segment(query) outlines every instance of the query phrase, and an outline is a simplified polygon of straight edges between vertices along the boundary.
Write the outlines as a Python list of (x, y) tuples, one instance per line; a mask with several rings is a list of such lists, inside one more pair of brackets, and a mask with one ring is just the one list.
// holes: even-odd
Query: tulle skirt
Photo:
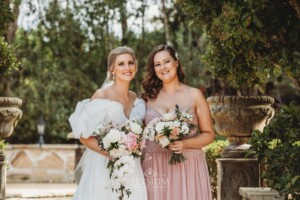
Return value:
[[(77, 167), (76, 171), (77, 175), (80, 174), (80, 180), (77, 188), (72, 200), (118, 200), (118, 196), (117, 193), (113, 192), (110, 187), (111, 181), (110, 183), (109, 172), (107, 168), (107, 164), (108, 160), (107, 157), (101, 155), (87, 148), (84, 153)], [(129, 199), (132, 200), (147, 200), (147, 194), (145, 182), (141, 165), (139, 160), (137, 158), (135, 168), (135, 173), (126, 180), (126, 186), (128, 186), (131, 192)], [(82, 174), (79, 172), (82, 171)]]

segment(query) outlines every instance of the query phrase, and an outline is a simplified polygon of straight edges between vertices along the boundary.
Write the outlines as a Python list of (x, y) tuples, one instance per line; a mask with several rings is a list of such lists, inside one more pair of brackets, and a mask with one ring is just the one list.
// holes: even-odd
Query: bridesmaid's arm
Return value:
[(212, 120), (209, 107), (207, 102), (204, 96), (200, 90), (193, 88), (194, 100), (195, 109), (198, 120), (198, 124), (200, 132), (201, 133), (196, 136), (197, 137), (189, 138), (183, 141), (183, 148), (202, 148), (206, 146), (214, 141), (215, 135), (213, 128)]
[(105, 151), (100, 148), (98, 144), (98, 142), (96, 138), (92, 137), (84, 138), (82, 137), (78, 140), (80, 140), (80, 142), (90, 149), (98, 153), (99, 153), (104, 156), (109, 157), (109, 154)]
[(174, 142), (174, 145), (170, 145), (171, 149), (178, 152), (179, 153), (181, 153), (183, 149), (198, 149), (202, 148), (206, 146), (214, 141), (215, 135), (213, 128), (212, 121), (208, 104), (204, 96), (200, 90), (193, 88), (193, 96), (196, 114), (198, 119), (198, 123), (200, 131), (200, 134), (192, 138), (188, 138), (181, 141), (178, 141)]

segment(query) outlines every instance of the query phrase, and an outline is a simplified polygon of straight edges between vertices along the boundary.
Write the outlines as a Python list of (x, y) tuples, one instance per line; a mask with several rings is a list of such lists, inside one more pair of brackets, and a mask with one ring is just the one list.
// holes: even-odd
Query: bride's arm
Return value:
[(91, 136), (92, 137), (85, 138), (81, 137), (80, 140), (81, 143), (90, 149), (94, 151), (103, 155), (104, 156), (109, 157), (109, 155), (106, 151), (102, 150), (100, 146), (99, 147), (97, 139)]
[(194, 100), (195, 109), (198, 120), (198, 124), (200, 132), (197, 136), (179, 141), (175, 141), (174, 144), (170, 144), (170, 149), (178, 153), (181, 153), (183, 149), (198, 149), (202, 148), (206, 146), (214, 141), (215, 135), (213, 128), (212, 121), (208, 104), (204, 96), (200, 90), (196, 89), (193, 88), (193, 94), (191, 98), (195, 99)]

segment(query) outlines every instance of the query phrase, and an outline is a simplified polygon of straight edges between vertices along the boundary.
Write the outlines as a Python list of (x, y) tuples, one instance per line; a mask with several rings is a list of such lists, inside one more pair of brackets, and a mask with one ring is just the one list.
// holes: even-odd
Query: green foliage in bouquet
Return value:
[[(171, 165), (175, 165), (182, 162), (186, 160), (186, 159), (183, 154), (179, 153), (181, 154), (175, 153), (173, 150), (172, 153), (171, 158), (168, 163)], [(185, 121), (186, 120), (184, 116), (182, 114), (179, 109), (179, 107), (176, 103), (175, 108), (175, 113), (177, 120), (181, 122), (181, 123)], [(170, 128), (165, 127), (163, 130), (166, 134), (167, 135), (170, 137), (172, 130), (168, 129)], [(177, 140), (181, 140), (185, 137), (184, 136), (183, 134), (179, 134), (175, 141)], [(189, 131), (195, 128), (195, 125), (193, 124), (188, 124)], [(171, 142), (173, 142), (172, 139)]]
[(263, 170), (262, 176), (264, 180), (264, 185), (272, 188), (278, 191), (282, 195), (287, 197), (288, 195), (294, 199), (300, 199), (300, 172), (299, 168), (300, 164), (300, 114), (300, 106), (292, 102), (290, 105), (282, 107), (273, 122), (262, 131), (264, 132), (255, 131), (251, 140), (250, 139), (251, 150), (254, 150), (262, 166)]

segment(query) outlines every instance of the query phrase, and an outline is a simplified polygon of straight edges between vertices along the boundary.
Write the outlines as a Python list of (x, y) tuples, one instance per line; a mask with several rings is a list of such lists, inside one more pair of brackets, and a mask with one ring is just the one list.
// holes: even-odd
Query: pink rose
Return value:
[(125, 143), (125, 146), (130, 150), (136, 150), (138, 144), (137, 143), (137, 138), (138, 136), (131, 132), (130, 132), (124, 136), (123, 139), (123, 143)]
[(172, 131), (169, 137), (171, 139), (176, 139), (180, 132), (180, 128), (179, 127), (175, 127)]

